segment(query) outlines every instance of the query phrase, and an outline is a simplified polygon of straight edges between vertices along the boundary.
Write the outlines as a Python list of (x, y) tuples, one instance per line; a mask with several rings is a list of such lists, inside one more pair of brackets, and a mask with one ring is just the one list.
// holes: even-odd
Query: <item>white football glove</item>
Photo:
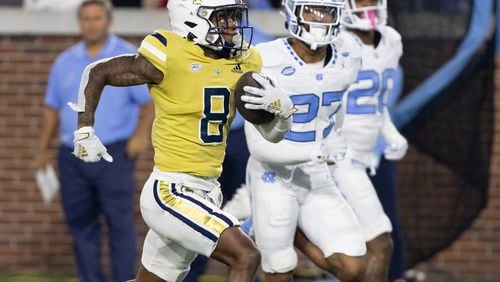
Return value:
[(322, 146), (322, 150), (325, 152), (326, 158), (328, 162), (338, 162), (344, 160), (347, 152), (347, 142), (346, 137), (342, 134), (340, 128), (332, 132), (327, 138), (323, 140)]
[(74, 132), (74, 149), (73, 154), (77, 157), (86, 162), (98, 162), (102, 158), (108, 162), (112, 162), (113, 160), (112, 156), (108, 153), (106, 148), (95, 134), (95, 132), (93, 128), (89, 126), (86, 126), (79, 129)]
[(387, 145), (384, 150), (384, 155), (387, 160), (398, 160), (402, 159), (405, 155), (408, 148), (408, 144), (406, 139), (402, 135), (398, 133), (399, 134), (393, 134), (389, 136), (384, 136), (387, 142)]
[(243, 90), (250, 95), (245, 95), (241, 96), (241, 100), (245, 103), (245, 108), (253, 110), (264, 110), (277, 115), (282, 118), (287, 119), (298, 110), (294, 108), (290, 97), (279, 88), (272, 84), (270, 79), (261, 74), (255, 73), (251, 76), (262, 86), (262, 89), (249, 86), (244, 86)]

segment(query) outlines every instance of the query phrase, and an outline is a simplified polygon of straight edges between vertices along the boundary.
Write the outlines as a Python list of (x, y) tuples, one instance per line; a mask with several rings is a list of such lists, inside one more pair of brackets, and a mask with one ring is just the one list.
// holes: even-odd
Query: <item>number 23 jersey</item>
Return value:
[[(292, 115), (292, 127), (280, 144), (300, 145), (303, 150), (314, 150), (331, 131), (334, 123), (333, 115), (340, 107), (342, 96), (354, 79), (361, 66), (361, 52), (359, 44), (352, 38), (346, 38), (342, 40), (337, 40), (328, 47), (330, 55), (327, 61), (316, 64), (306, 64), (298, 55), (285, 37), (269, 42), (256, 45), (263, 59), (263, 72), (271, 76), (277, 80), (278, 84), (290, 97), (298, 111)], [(293, 154), (295, 150), (289, 152), (282, 152)]]
[(138, 52), (147, 59), (159, 70), (165, 75), (161, 83), (148, 85), (155, 105), (155, 118), (152, 131), (152, 140), (155, 153), (154, 159), (156, 167), (162, 171), (169, 172), (178, 172), (207, 177), (218, 177), (221, 173), (229, 127), (235, 113), (234, 96), (234, 89), (238, 80), (243, 73), (250, 71), (260, 71), (262, 63), (260, 55), (252, 48), (236, 58), (228, 59), (213, 59), (205, 56), (201, 47), (174, 33), (163, 30), (158, 30), (146, 37), (142, 42)]

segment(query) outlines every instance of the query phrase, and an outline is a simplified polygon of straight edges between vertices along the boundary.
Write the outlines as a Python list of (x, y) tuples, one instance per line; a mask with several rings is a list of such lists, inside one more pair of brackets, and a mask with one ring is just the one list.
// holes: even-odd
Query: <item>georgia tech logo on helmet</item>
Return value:
[(193, 0), (193, 4), (196, 5), (201, 5), (202, 4), (202, 0)]

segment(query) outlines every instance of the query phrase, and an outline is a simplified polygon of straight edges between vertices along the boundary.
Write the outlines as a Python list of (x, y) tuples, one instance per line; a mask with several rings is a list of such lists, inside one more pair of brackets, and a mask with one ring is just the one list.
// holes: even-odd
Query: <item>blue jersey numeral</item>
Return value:
[[(216, 87), (211, 88), (207, 86), (204, 90), (204, 106), (203, 111), (204, 117), (200, 121), (200, 138), (205, 144), (216, 143), (220, 143), (223, 141), (224, 133), (223, 126), (227, 123), (229, 112), (230, 91), (228, 88)], [(216, 134), (210, 131), (209, 124), (216, 124), (218, 131)]]
[[(292, 114), (292, 123), (305, 123), (313, 121), (317, 117), (320, 104), (320, 98), (316, 95), (312, 93), (294, 95), (290, 97), (295, 106), (306, 106), (308, 111)], [(315, 130), (300, 132), (291, 130), (286, 134), (285, 139), (296, 142), (311, 142), (316, 140), (316, 132)], [(331, 91), (322, 93), (321, 106), (330, 106), (332, 103), (341, 101), (344, 90), (342, 91)], [(323, 138), (328, 135), (333, 127), (333, 121), (332, 116), (337, 112), (341, 105), (330, 115), (330, 120), (331, 122), (329, 126), (323, 130)]]
[[(359, 115), (366, 114), (375, 114), (378, 112), (383, 113), (384, 109), (384, 101), (385, 97), (388, 93), (389, 89), (388, 81), (394, 79), (395, 69), (385, 69), (381, 76), (374, 70), (365, 70), (359, 72), (355, 83), (359, 83), (363, 81), (367, 81), (372, 85), (368, 88), (358, 89), (349, 92), (348, 95), (346, 109), (346, 113)], [(380, 94), (376, 103), (377, 104), (358, 104), (358, 99), (362, 97), (372, 97), (376, 95), (380, 89)]]

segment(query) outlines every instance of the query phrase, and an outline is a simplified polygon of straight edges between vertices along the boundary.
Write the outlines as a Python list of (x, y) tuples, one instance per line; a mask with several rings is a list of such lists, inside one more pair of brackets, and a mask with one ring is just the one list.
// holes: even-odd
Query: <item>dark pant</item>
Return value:
[(101, 255), (102, 239), (100, 219), (100, 215), (103, 214), (108, 228), (111, 265), (113, 280), (119, 282), (135, 278), (136, 240), (135, 222), (133, 215), (134, 183), (134, 161), (127, 156), (126, 149), (126, 141), (121, 141), (106, 146), (114, 160), (111, 164), (103, 160), (96, 163), (86, 163), (72, 155), (72, 150), (61, 145), (58, 158), (61, 182), (61, 196), (66, 222), (73, 237), (76, 260), (81, 281), (86, 282), (97, 282), (106, 281), (101, 264)]
[(378, 168), (376, 176), (372, 177), (371, 179), (385, 212), (388, 216), (393, 226), (392, 237), (394, 244), (394, 248), (389, 273), (389, 277), (390, 281), (403, 277), (405, 269), (405, 263), (404, 242), (400, 224), (398, 208), (399, 201), (398, 200), (398, 181), (396, 167), (396, 163), (392, 161), (387, 161), (383, 157)]
[(224, 203), (231, 199), (236, 190), (245, 182), (246, 174), (246, 167), (249, 157), (249, 153), (243, 128), (239, 129), (234, 129), (230, 131), (227, 142), (226, 155), (223, 164), (223, 170), (219, 180), (223, 194), (224, 199)]

